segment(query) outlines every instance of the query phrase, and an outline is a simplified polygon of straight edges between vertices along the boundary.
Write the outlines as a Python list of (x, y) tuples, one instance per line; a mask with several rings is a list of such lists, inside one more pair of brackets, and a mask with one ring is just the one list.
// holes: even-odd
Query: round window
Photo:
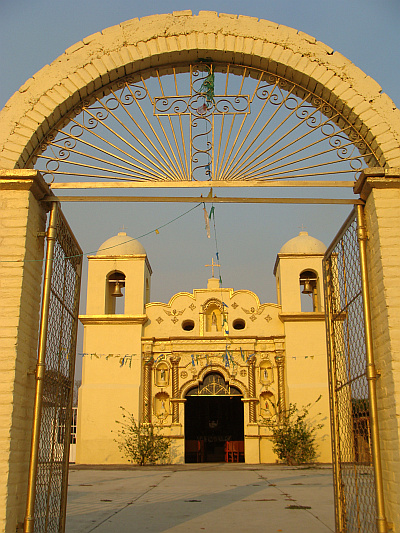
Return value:
[(184, 320), (182, 324), (182, 329), (186, 331), (192, 331), (194, 328), (194, 321), (192, 320)]
[(245, 327), (245, 321), (242, 319), (238, 319), (234, 320), (232, 325), (235, 330), (243, 330)]

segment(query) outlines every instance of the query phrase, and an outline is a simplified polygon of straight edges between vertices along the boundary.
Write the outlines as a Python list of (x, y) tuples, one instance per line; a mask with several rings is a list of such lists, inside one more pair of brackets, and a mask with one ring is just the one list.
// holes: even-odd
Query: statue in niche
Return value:
[(277, 412), (276, 407), (276, 400), (274, 394), (269, 391), (261, 394), (260, 399), (260, 413), (261, 417), (265, 419), (270, 420), (276, 417)]
[(274, 381), (272, 364), (270, 360), (265, 360), (261, 362), (260, 367), (260, 382), (264, 385), (268, 385)]
[(164, 418), (168, 416), (169, 412), (169, 399), (168, 394), (164, 393), (160, 393), (155, 395), (154, 407), (155, 415), (160, 418)]
[(157, 386), (164, 386), (168, 385), (169, 379), (169, 370), (167, 365), (164, 361), (157, 366), (155, 373), (155, 382)]
[(203, 308), (205, 313), (204, 318), (204, 332), (212, 332), (214, 333), (222, 331), (222, 318), (223, 320), (222, 311), (222, 306), (219, 301), (215, 300), (214, 302), (207, 301)]

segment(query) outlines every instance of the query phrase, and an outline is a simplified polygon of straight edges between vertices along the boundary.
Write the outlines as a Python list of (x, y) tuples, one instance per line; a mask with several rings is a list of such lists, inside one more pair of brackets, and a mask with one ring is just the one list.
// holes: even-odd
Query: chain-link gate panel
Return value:
[(32, 477), (31, 498), (34, 509), (25, 525), (25, 531), (33, 531), (43, 533), (59, 533), (64, 532), (67, 491), (70, 435), (75, 364), (82, 253), (60, 209), (55, 204), (52, 209), (47, 237), (48, 241), (43, 301), (42, 306), (41, 342), (45, 348), (39, 348), (37, 379), (40, 384), (35, 406), (35, 414), (38, 436), (33, 435), (31, 461)]
[(354, 210), (325, 254), (324, 264), (328, 346), (328, 361), (330, 389), (333, 456), (335, 487), (336, 521), (337, 531), (349, 533), (357, 532), (372, 533), (377, 532), (376, 515), (376, 493), (374, 469), (372, 457), (370, 407), (367, 368), (366, 345), (361, 267), (356, 214)]

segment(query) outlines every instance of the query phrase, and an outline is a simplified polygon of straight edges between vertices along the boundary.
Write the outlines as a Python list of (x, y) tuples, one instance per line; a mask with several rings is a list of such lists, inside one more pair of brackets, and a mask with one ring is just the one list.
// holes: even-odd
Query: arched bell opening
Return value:
[(300, 273), (299, 279), (301, 302), (301, 312), (316, 312), (320, 311), (320, 301), (318, 283), (319, 285), (318, 274), (313, 270), (305, 270)]
[(238, 388), (229, 384), (221, 373), (213, 371), (207, 374), (201, 382), (186, 393), (185, 412), (185, 462), (244, 462), (244, 408), (242, 400), (243, 394)]
[(106, 289), (105, 314), (124, 314), (125, 310), (125, 275), (120, 271), (112, 271), (107, 275), (106, 280)]

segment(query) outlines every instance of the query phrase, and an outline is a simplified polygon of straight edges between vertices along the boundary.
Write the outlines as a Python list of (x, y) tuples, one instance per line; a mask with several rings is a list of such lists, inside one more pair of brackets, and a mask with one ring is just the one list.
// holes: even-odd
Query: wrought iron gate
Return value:
[(364, 533), (387, 532), (384, 512), (377, 417), (376, 390), (376, 374), (373, 360), (366, 259), (366, 235), (363, 219), (363, 207), (357, 204), (327, 251), (324, 260), (325, 292), (331, 420), (335, 499), (336, 530), (341, 533), (360, 532)]
[(52, 207), (47, 235), (47, 250), (43, 294), (38, 360), (36, 372), (36, 391), (28, 490), (27, 509), (23, 532), (52, 533), (62, 533), (65, 528), (65, 519), (67, 492), (70, 436), (74, 377), (82, 253), (58, 205), (54, 203)]

